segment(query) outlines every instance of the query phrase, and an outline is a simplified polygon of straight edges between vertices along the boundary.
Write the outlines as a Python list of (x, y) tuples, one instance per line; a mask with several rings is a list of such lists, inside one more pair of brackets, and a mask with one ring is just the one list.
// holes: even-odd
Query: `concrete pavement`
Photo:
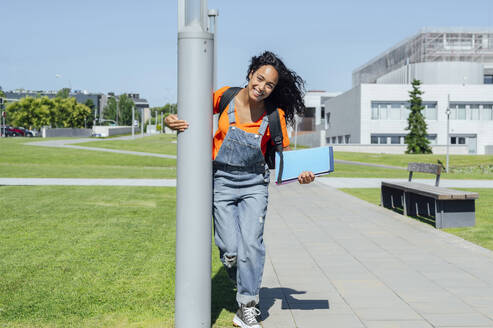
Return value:
[[(139, 156), (146, 156), (164, 158), (176, 159), (176, 155), (171, 155), (161, 154), (142, 152), (110, 149), (94, 147), (81, 146), (73, 145), (75, 144), (96, 141), (101, 141), (106, 139), (82, 138), (78, 138), (76, 139), (52, 140), (43, 141), (39, 141), (26, 143), (26, 145), (47, 147), (70, 148), (75, 149), (96, 151), (105, 152), (125, 154)], [(108, 139), (106, 140), (130, 140), (140, 138), (140, 136), (135, 136), (135, 138), (131, 136), (125, 136), (116, 138)]]
[(0, 178), (0, 185), (19, 186), (27, 186), (42, 185), (46, 186), (53, 185), (89, 186), (138, 186), (161, 187), (176, 187), (176, 179), (100, 179), (96, 178), (92, 179), (82, 178)]
[(431, 226), (366, 202), (318, 182), (309, 185), (290, 184), (281, 186), (271, 185), (269, 211), (266, 220), (265, 240), (267, 247), (267, 256), (261, 296), (261, 309), (263, 313), (265, 328), (280, 327), (284, 328), (295, 327), (379, 328), (396, 327), (408, 328), (451, 327), (493, 327), (493, 252), (437, 229)]
[[(0, 185), (79, 185), (132, 186), (176, 186), (176, 179), (103, 179), (81, 178), (0, 178)], [(317, 182), (335, 188), (380, 188), (381, 181), (407, 181), (403, 179), (363, 178), (317, 178)], [(493, 188), (493, 180), (444, 180), (440, 181), (440, 186), (446, 187), (465, 188)], [(434, 185), (434, 179), (415, 179), (414, 181)]]
[[(401, 182), (409, 181), (405, 179), (371, 178), (347, 178), (329, 177), (327, 178), (318, 178), (317, 180), (325, 185), (337, 188), (380, 188), (382, 181)], [(472, 180), (450, 179), (441, 179), (439, 185), (441, 187), (452, 188), (493, 188), (493, 180)], [(435, 185), (435, 179), (413, 179), (412, 181), (414, 182), (432, 185)]]

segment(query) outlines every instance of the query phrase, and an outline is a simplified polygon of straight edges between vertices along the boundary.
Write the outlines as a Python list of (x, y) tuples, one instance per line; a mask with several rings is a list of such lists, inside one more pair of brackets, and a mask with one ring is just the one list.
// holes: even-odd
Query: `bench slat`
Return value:
[(422, 163), (408, 163), (408, 171), (418, 172), (435, 174), (436, 175), (440, 175), (441, 173), (441, 166), (436, 164)]
[(462, 199), (479, 199), (479, 194), (474, 192), (470, 192), (451, 189), (441, 187), (437, 187), (429, 185), (419, 183), (401, 182), (390, 182), (382, 181), (382, 186), (385, 186), (393, 188), (402, 190), (408, 192), (412, 192), (437, 199), (441, 200)]

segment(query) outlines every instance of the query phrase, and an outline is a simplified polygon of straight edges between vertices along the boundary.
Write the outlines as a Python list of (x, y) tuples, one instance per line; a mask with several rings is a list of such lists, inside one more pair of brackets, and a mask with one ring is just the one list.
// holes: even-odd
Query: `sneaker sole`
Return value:
[[(235, 315), (233, 319), (233, 326), (236, 327), (244, 328), (248, 328), (253, 327), (246, 324), (236, 315)], [(258, 325), (259, 327), (263, 327), (263, 326), (259, 321)]]

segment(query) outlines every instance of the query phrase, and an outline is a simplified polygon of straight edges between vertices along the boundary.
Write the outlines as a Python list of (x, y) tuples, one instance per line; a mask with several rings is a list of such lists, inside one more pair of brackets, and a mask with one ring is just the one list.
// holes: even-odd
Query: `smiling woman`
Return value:
[[(220, 113), (218, 129), (213, 138), (213, 207), (215, 242), (219, 249), (221, 259), (229, 276), (237, 286), (236, 300), (239, 308), (233, 320), (234, 325), (245, 328), (260, 328), (257, 318), (260, 313), (256, 306), (259, 302), (259, 294), (265, 259), (265, 247), (263, 241), (263, 233), (268, 201), (268, 186), (270, 179), (270, 173), (265, 158), (269, 145), (276, 146), (281, 153), (283, 148), (288, 148), (289, 142), (286, 125), (293, 122), (295, 113), (303, 115), (305, 108), (302, 97), (304, 88), (303, 80), (294, 72), (288, 69), (280, 59), (273, 53), (267, 51), (252, 58), (247, 73), (247, 86), (243, 88), (234, 88), (224, 87), (215, 92), (213, 98), (213, 113)], [(166, 125), (175, 130), (184, 131), (189, 128), (188, 123), (171, 114), (165, 121)], [(313, 172), (303, 172), (298, 179), (303, 184), (312, 182), (314, 178)]]

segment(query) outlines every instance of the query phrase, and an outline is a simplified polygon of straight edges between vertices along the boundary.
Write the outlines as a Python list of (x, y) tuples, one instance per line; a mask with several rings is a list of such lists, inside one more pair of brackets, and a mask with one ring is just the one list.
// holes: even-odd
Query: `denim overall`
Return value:
[(261, 147), (261, 141), (268, 125), (268, 116), (264, 115), (258, 134), (249, 133), (235, 127), (235, 106), (233, 98), (229, 105), (228, 115), (230, 126), (213, 164), (214, 170), (213, 207), (215, 242), (219, 249), (221, 260), (228, 270), (236, 268), (237, 294), (236, 299), (239, 304), (247, 304), (254, 300), (258, 305), (259, 299), (259, 294), (265, 259), (265, 247), (263, 241), (264, 221), (267, 209), (268, 197), (269, 170), (265, 162)]

